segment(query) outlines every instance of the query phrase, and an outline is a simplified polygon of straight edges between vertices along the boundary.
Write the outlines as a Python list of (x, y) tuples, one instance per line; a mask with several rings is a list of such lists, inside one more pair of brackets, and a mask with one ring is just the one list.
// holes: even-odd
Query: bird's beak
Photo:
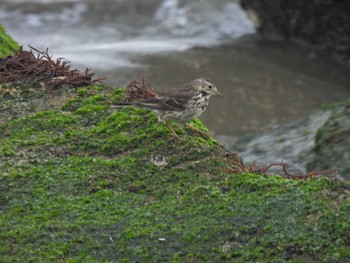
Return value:
[(220, 92), (218, 91), (214, 94), (217, 95), (223, 96), (224, 95)]

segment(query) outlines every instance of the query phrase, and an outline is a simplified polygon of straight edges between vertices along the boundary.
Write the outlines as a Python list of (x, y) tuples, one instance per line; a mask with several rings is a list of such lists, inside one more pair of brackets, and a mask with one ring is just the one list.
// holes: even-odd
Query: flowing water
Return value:
[(350, 76), (344, 68), (335, 64), (313, 49), (304, 46), (278, 41), (263, 41), (256, 36), (253, 27), (239, 6), (232, 0), (213, 1), (209, 0), (192, 1), (166, 0), (103, 0), (99, 1), (77, 0), (54, 1), (50, 0), (0, 0), (0, 23), (4, 24), (9, 34), (26, 49), (30, 45), (42, 50), (49, 48), (49, 52), (56, 57), (63, 57), (72, 62), (72, 66), (82, 70), (86, 67), (92, 68), (96, 75), (108, 77), (106, 82), (118, 87), (127, 85), (130, 81), (144, 76), (153, 87), (161, 89), (188, 81), (198, 77), (206, 77), (212, 79), (224, 96), (212, 98), (208, 110), (200, 117), (210, 130), (224, 142), (233, 138), (265, 130), (271, 126), (293, 120), (306, 115), (322, 104), (337, 101), (350, 95)]

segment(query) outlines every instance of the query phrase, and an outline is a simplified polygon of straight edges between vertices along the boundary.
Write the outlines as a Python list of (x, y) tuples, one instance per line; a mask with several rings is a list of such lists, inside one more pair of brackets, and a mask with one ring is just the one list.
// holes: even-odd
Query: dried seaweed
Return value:
[(320, 177), (322, 176), (327, 177), (334, 180), (340, 180), (337, 170), (333, 169), (325, 170), (314, 170), (305, 174), (299, 174), (288, 172), (286, 163), (282, 162), (274, 163), (266, 165), (261, 164), (254, 162), (248, 165), (243, 162), (239, 155), (235, 153), (231, 153), (228, 157), (229, 157), (226, 163), (230, 166), (227, 168), (220, 168), (222, 171), (230, 173), (248, 172), (251, 173), (267, 175), (275, 175), (273, 174), (268, 174), (269, 170), (273, 167), (280, 167), (282, 172), (281, 177), (296, 180), (304, 180), (316, 177)]
[(127, 86), (127, 96), (125, 99), (126, 102), (128, 102), (139, 99), (143, 98), (156, 97), (158, 94), (151, 86), (150, 84), (146, 84), (145, 81), (144, 77), (142, 78), (142, 82), (141, 84), (134, 80)]
[(49, 56), (48, 49), (45, 51), (41, 51), (29, 45), (31, 51), (25, 51), (22, 46), (18, 51), (14, 51), (12, 55), (0, 59), (0, 83), (23, 82), (29, 83), (42, 82), (50, 89), (54, 89), (64, 84), (75, 86), (93, 85), (103, 80), (103, 78), (99, 78), (92, 80), (93, 73), (87, 67), (84, 73), (80, 73), (80, 71), (75, 69), (71, 69), (69, 61), (64, 60), (64, 58), (58, 58), (54, 60), (50, 54)]

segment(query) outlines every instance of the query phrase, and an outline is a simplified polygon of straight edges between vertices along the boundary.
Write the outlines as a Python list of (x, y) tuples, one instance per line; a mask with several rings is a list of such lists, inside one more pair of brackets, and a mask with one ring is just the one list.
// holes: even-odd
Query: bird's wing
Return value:
[(171, 88), (167, 90), (163, 93), (158, 93), (158, 96), (142, 99), (137, 100), (135, 104), (136, 106), (145, 107), (150, 109), (161, 110), (165, 111), (166, 110), (172, 110), (179, 111), (184, 110), (187, 103), (196, 93), (196, 91), (190, 83), (186, 83), (176, 87)]
[(184, 106), (185, 102), (180, 100), (177, 100), (171, 97), (165, 96), (161, 98), (159, 97), (150, 98), (139, 100), (135, 103), (136, 106), (145, 107), (150, 109), (166, 111), (167, 110), (171, 110), (180, 111), (184, 109), (185, 108)]
[(165, 102), (166, 105), (173, 110), (175, 110), (180, 111), (185, 109), (185, 106), (192, 97), (196, 95), (196, 91), (191, 84), (192, 83), (186, 83), (179, 86), (171, 88), (165, 91), (164, 94), (168, 99)]
[(192, 83), (186, 83), (179, 86), (171, 88), (165, 91), (164, 93), (168, 99), (165, 102), (166, 105), (173, 110), (175, 110), (180, 111), (185, 109), (185, 106), (192, 97), (196, 95), (196, 91), (191, 84)]
[(169, 97), (176, 99), (174, 100), (184, 101), (186, 102), (194, 96), (195, 96), (196, 92), (197, 92), (193, 87), (192, 83), (190, 82), (189, 82), (176, 87), (171, 88), (165, 91), (164, 94)]
[(164, 102), (169, 111), (170, 110), (180, 111), (185, 109), (185, 101), (181, 100), (178, 100), (174, 98), (167, 98)]

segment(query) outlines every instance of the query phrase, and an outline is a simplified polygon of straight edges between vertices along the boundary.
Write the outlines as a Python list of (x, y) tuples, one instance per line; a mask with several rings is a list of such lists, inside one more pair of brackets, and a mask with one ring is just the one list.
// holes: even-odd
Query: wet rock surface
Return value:
[(312, 151), (313, 155), (313, 159), (307, 163), (307, 170), (318, 169), (328, 169), (336, 167), (339, 171), (339, 172), (345, 179), (350, 180), (350, 101), (336, 108), (324, 124), (317, 132), (315, 139), (315, 146)]
[(236, 141), (229, 149), (238, 151), (241, 157), (248, 163), (258, 161), (264, 163), (274, 163), (282, 161), (288, 164), (291, 170), (302, 173), (308, 172), (315, 170), (336, 169), (343, 178), (349, 180), (350, 162), (350, 124), (349, 120), (350, 110), (350, 102), (346, 101), (315, 112), (306, 117), (290, 123), (278, 126), (278, 127), (260, 134), (241, 138)]
[(311, 152), (314, 146), (314, 138), (318, 130), (327, 120), (331, 114), (328, 110), (324, 112), (317, 112), (305, 118), (286, 124), (280, 126), (272, 130), (264, 132), (265, 133), (239, 138), (230, 148), (233, 150), (237, 150), (246, 162), (252, 162), (257, 161), (265, 163), (271, 163), (283, 161), (292, 167), (292, 168), (301, 172), (306, 172), (306, 163), (311, 160)]

